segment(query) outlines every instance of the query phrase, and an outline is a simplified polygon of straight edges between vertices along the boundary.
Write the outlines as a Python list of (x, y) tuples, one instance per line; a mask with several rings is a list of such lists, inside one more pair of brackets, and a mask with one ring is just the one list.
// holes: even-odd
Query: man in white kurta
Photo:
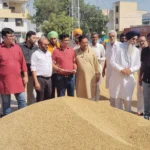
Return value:
[[(139, 85), (139, 73), (138, 71), (138, 75), (137, 88), (137, 115), (139, 115), (139, 116), (144, 114), (144, 104), (143, 91), (142, 86)], [(139, 40), (139, 44), (140, 48), (139, 47), (140, 54), (140, 58), (141, 56), (142, 49), (143, 49), (148, 46), (148, 44), (146, 40), (146, 37), (144, 36), (140, 36)]]
[(100, 74), (101, 74), (99, 82), (97, 83), (96, 96), (95, 100), (99, 100), (100, 94), (100, 84), (102, 80), (102, 69), (103, 65), (102, 67), (104, 60), (105, 62), (106, 57), (105, 59), (105, 50), (103, 45), (99, 43), (98, 42), (99, 37), (98, 33), (94, 32), (93, 32), (91, 36), (92, 42), (90, 45), (92, 50), (95, 52), (99, 63), (100, 70)]
[(123, 109), (123, 104), (126, 111), (131, 112), (131, 103), (132, 97), (136, 82), (134, 76), (134, 72), (138, 71), (140, 67), (140, 55), (139, 51), (135, 46), (139, 36), (139, 33), (136, 31), (130, 31), (126, 34), (127, 40), (127, 42), (125, 43), (120, 44), (119, 47), (114, 46), (112, 50), (112, 55), (110, 60), (110, 64), (112, 67), (112, 71), (111, 76), (109, 82), (109, 86), (110, 96), (115, 99), (115, 104), (116, 108)]
[[(120, 42), (117, 41), (117, 35), (116, 31), (112, 30), (110, 30), (108, 34), (109, 36), (109, 40), (110, 42), (106, 44), (106, 52), (105, 57), (106, 55), (106, 60), (104, 66), (102, 75), (103, 75), (104, 78), (105, 74), (105, 69), (106, 71), (106, 89), (109, 89), (109, 80), (111, 75), (112, 69), (112, 67), (110, 65), (110, 60), (112, 53), (112, 49), (114, 45), (117, 46), (118, 46)], [(115, 107), (115, 98), (114, 100), (111, 96), (110, 99), (110, 105), (113, 107)]]

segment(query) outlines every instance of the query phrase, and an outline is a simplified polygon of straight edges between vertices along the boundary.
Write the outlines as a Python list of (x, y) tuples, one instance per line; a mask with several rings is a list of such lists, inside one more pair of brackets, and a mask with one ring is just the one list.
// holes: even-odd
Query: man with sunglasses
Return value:
[[(1, 33), (2, 33), (3, 42), (0, 45), (0, 91), (2, 99), (3, 115), (7, 115), (7, 114), (11, 113), (11, 106), (10, 108), (11, 100), (11, 94), (14, 94), (17, 100), (19, 109), (24, 107), (26, 106), (25, 95), (24, 91), (25, 91), (24, 85), (28, 83), (28, 79), (26, 63), (21, 49), (16, 43), (15, 45), (15, 39), (14, 32), (12, 29), (8, 28), (4, 28)], [(23, 74), (23, 78), (22, 80), (21, 71)]]

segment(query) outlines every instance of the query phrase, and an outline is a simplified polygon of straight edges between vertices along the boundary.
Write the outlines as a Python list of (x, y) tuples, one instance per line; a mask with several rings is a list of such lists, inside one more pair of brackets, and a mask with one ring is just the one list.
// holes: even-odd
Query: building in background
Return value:
[[(28, 10), (26, 8), (26, 4), (28, 0), (0, 0), (0, 31), (4, 28), (8, 27), (13, 29), (15, 32), (17, 42), (20, 42), (24, 40), (25, 38), (26, 33), (30, 30), (34, 30), (32, 29), (34, 28), (31, 22), (27, 19), (28, 15)], [(0, 36), (1, 38), (1, 33)]]
[(131, 26), (138, 25), (142, 25), (142, 15), (148, 12), (144, 11), (138, 11), (137, 8), (137, 2), (127, 2), (119, 1), (114, 3), (114, 11), (115, 9), (114, 15), (115, 23), (114, 21), (115, 30), (118, 31), (123, 31), (125, 27), (126, 28), (127, 28)]
[(150, 13), (145, 13), (147, 14), (143, 14), (142, 19), (143, 26), (144, 25), (150, 25)]
[(107, 10), (107, 14), (106, 11), (104, 10), (102, 10), (103, 14), (108, 16), (109, 21), (107, 25), (108, 26), (108, 30), (112, 30), (113, 29), (117, 31), (117, 32), (121, 32), (125, 29), (123, 28), (130, 28), (128, 27), (133, 26), (142, 25), (142, 15), (148, 12), (144, 11), (139, 11), (137, 8), (137, 2), (130, 2), (118, 1), (114, 3), (113, 4), (113, 9), (111, 10)]
[(108, 31), (114, 29), (114, 13), (113, 12), (115, 11), (107, 9), (103, 9), (102, 12), (102, 14), (108, 17), (108, 22), (106, 26), (107, 26)]

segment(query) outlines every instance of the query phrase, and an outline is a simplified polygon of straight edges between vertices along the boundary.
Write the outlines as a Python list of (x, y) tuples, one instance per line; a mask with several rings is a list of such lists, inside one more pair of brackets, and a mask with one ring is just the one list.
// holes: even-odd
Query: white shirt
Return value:
[(103, 45), (98, 43), (95, 45), (97, 46), (93, 46), (92, 42), (90, 45), (91, 47), (95, 52), (98, 60), (100, 64), (106, 59), (105, 56), (105, 50)]
[[(122, 43), (118, 46), (114, 45), (112, 51), (112, 55), (110, 60), (110, 64), (112, 68), (112, 71), (111, 76), (109, 81), (109, 85), (110, 95), (112, 98), (118, 98), (123, 99), (128, 101), (132, 100), (132, 97), (134, 89), (136, 83), (134, 78), (134, 74), (133, 73), (139, 70), (140, 66), (140, 55), (139, 48), (138, 50), (135, 46), (133, 52), (129, 55), (127, 51), (127, 43)], [(120, 72), (120, 71), (125, 68), (129, 68), (130, 69), (132, 73), (129, 75), (125, 75)]]
[(52, 60), (51, 53), (48, 51), (45, 53), (39, 49), (37, 51), (32, 54), (31, 59), (31, 71), (35, 71), (37, 75), (37, 76), (50, 77), (52, 74)]
[(106, 70), (106, 87), (108, 90), (109, 86), (109, 80), (111, 75), (112, 69), (112, 67), (110, 65), (110, 59), (112, 54), (112, 50), (113, 46), (119, 46), (120, 42), (116, 41), (114, 44), (108, 43), (106, 45), (106, 55), (105, 53), (107, 65)]

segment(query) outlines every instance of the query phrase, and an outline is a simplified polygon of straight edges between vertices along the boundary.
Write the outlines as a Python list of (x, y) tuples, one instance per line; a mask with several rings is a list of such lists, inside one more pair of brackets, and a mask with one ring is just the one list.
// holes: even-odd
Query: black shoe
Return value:
[(145, 119), (149, 120), (149, 116), (144, 116)]

